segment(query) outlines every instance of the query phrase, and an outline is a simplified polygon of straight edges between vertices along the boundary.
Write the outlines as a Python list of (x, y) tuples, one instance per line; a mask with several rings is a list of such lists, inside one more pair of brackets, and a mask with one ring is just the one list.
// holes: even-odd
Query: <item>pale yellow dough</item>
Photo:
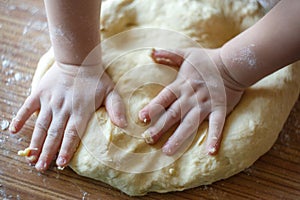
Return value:
[[(252, 165), (258, 158), (269, 150), (274, 143), (291, 109), (299, 95), (300, 81), (300, 67), (294, 66), (289, 66), (277, 72), (262, 80), (246, 91), (241, 101), (227, 119), (221, 148), (217, 156), (208, 156), (205, 152), (205, 148), (207, 129), (207, 121), (200, 127), (196, 136), (189, 141), (191, 144), (183, 155), (179, 154), (169, 157), (162, 154), (160, 149), (167, 138), (166, 136), (157, 144), (153, 146), (147, 145), (141, 135), (148, 125), (138, 120), (138, 111), (145, 105), (166, 85), (176, 78), (176, 71), (168, 67), (154, 64), (149, 56), (152, 47), (169, 48), (196, 46), (183, 35), (168, 31), (156, 29), (140, 29), (122, 34), (112, 39), (105, 40), (110, 36), (123, 31), (138, 27), (146, 27), (163, 28), (177, 31), (191, 37), (205, 47), (216, 47), (220, 46), (229, 39), (254, 23), (263, 15), (262, 10), (255, 0), (197, 0), (111, 0), (103, 2), (101, 24), (101, 30), (103, 38), (103, 60), (108, 72), (116, 84), (116, 87), (124, 99), (126, 106), (129, 126), (125, 131), (112, 124), (108, 117), (104, 107), (100, 108), (91, 119), (81, 144), (72, 160), (70, 167), (79, 174), (85, 176), (105, 182), (121, 190), (129, 195), (143, 195), (151, 191), (160, 192), (178, 191), (212, 183), (229, 177)], [(43, 75), (54, 61), (51, 50), (40, 59), (32, 85), (34, 89)]]

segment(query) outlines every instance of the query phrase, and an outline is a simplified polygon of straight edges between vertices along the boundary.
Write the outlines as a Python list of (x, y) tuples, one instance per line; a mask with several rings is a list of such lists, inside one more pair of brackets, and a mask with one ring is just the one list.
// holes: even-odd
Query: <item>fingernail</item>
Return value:
[(56, 162), (58, 166), (64, 166), (66, 163), (66, 159), (60, 156), (59, 156)]
[(26, 157), (26, 161), (27, 160), (31, 163), (35, 162), (37, 160), (37, 156), (34, 155)]
[(119, 121), (119, 125), (122, 127), (127, 127), (128, 125), (127, 120), (123, 117), (121, 117), (117, 120)]
[(152, 47), (151, 56), (154, 56), (156, 52), (156, 50), (157, 49), (153, 48)]
[(17, 128), (16, 128), (18, 124), (20, 121), (19, 119), (13, 118), (11, 123), (9, 127), (9, 131), (12, 133), (16, 133), (17, 132)]
[(13, 119), (9, 127), (9, 131), (12, 133), (16, 133), (16, 129), (14, 119)]
[(36, 163), (35, 168), (39, 171), (44, 171), (47, 167), (47, 163), (41, 160), (40, 160)]
[(214, 137), (213, 135), (212, 140), (218, 140), (218, 139), (215, 135)]
[(208, 154), (212, 155), (213, 154), (216, 152), (216, 148), (214, 147), (210, 147), (208, 150)]
[(162, 148), (162, 152), (168, 155), (172, 154), (171, 153), (170, 142), (170, 140), (167, 140), (167, 141)]
[(147, 121), (146, 113), (142, 111), (140, 111), (139, 116), (139, 118), (145, 122), (145, 119)]
[(165, 145), (164, 147), (163, 145), (162, 152), (168, 155), (171, 155), (172, 152), (170, 147), (167, 145)]
[(146, 130), (142, 135), (142, 136), (146, 142), (146, 143), (151, 144), (155, 141), (153, 139), (151, 133), (149, 130)]

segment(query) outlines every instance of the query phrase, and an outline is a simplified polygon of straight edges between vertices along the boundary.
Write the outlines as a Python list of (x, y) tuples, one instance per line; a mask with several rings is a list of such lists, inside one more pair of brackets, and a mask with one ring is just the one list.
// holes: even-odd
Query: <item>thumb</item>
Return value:
[(124, 102), (120, 96), (117, 91), (113, 90), (106, 96), (105, 103), (106, 109), (110, 118), (113, 123), (122, 128), (126, 127), (127, 125), (126, 114)]
[(180, 67), (184, 60), (184, 52), (179, 50), (159, 50), (153, 49), (151, 55), (152, 59), (157, 63), (166, 65), (176, 67)]

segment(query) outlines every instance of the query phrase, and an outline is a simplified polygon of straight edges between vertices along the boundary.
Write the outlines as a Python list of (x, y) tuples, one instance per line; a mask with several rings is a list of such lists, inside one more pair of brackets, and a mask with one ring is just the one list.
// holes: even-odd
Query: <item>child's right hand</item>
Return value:
[(76, 149), (85, 130), (89, 120), (95, 111), (103, 104), (105, 105), (112, 122), (121, 127), (126, 127), (125, 109), (124, 105), (118, 93), (114, 89), (114, 84), (108, 75), (106, 74), (101, 65), (95, 66), (75, 66), (55, 63), (46, 73), (40, 82), (38, 88), (29, 96), (12, 121), (10, 128), (12, 133), (17, 133), (23, 126), (26, 121), (34, 112), (39, 111), (39, 113), (32, 136), (30, 147), (32, 149), (36, 148), (37, 150), (30, 151), (31, 163), (37, 162), (35, 166), (38, 171), (43, 171), (47, 169), (57, 153), (59, 152), (56, 163), (60, 167), (66, 166), (70, 161)]

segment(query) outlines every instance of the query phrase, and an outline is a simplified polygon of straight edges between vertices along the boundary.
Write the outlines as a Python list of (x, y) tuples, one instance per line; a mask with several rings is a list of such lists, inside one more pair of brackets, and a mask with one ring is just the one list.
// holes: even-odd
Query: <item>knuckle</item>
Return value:
[(202, 103), (209, 101), (210, 97), (209, 98), (209, 93), (204, 93), (200, 92), (198, 93), (197, 94), (197, 102)]
[(187, 130), (189, 130), (197, 128), (199, 125), (199, 121), (197, 120), (187, 119), (186, 121), (185, 119), (184, 125), (185, 125)]
[(24, 113), (28, 113), (30, 110), (30, 108), (31, 106), (27, 104), (26, 103), (23, 107), (23, 109)]
[(23, 104), (21, 110), (20, 108), (21, 113), (26, 114), (30, 112), (31, 108), (33, 105), (32, 101), (28, 100), (25, 100), (27, 101)]
[(180, 115), (180, 111), (177, 109), (171, 108), (170, 107), (167, 111), (168, 116), (172, 119), (177, 119)]
[(59, 101), (52, 104), (53, 109), (58, 110), (62, 110), (63, 106), (63, 101)]
[(64, 99), (60, 98), (54, 98), (56, 99), (52, 99), (50, 102), (51, 107), (55, 110), (61, 110), (63, 107), (64, 103)]
[(163, 92), (165, 93), (161, 93), (161, 95), (159, 97), (159, 103), (163, 105), (167, 105), (170, 101), (171, 99), (169, 93), (170, 92)]
[(221, 106), (219, 107), (225, 106), (226, 102), (227, 102), (226, 99), (226, 94), (218, 93), (220, 94), (213, 94), (212, 97), (212, 101), (213, 105), (217, 107), (218, 105), (218, 107)]
[(47, 136), (51, 138), (55, 138), (54, 139), (59, 137), (61, 133), (62, 128), (50, 128), (47, 133)]
[(73, 141), (73, 140), (77, 140), (79, 137), (77, 130), (75, 128), (71, 128), (71, 129), (66, 130), (65, 135), (66, 138)]
[(35, 126), (38, 130), (46, 133), (47, 131), (46, 125), (41, 122), (42, 121), (37, 121), (35, 125)]

